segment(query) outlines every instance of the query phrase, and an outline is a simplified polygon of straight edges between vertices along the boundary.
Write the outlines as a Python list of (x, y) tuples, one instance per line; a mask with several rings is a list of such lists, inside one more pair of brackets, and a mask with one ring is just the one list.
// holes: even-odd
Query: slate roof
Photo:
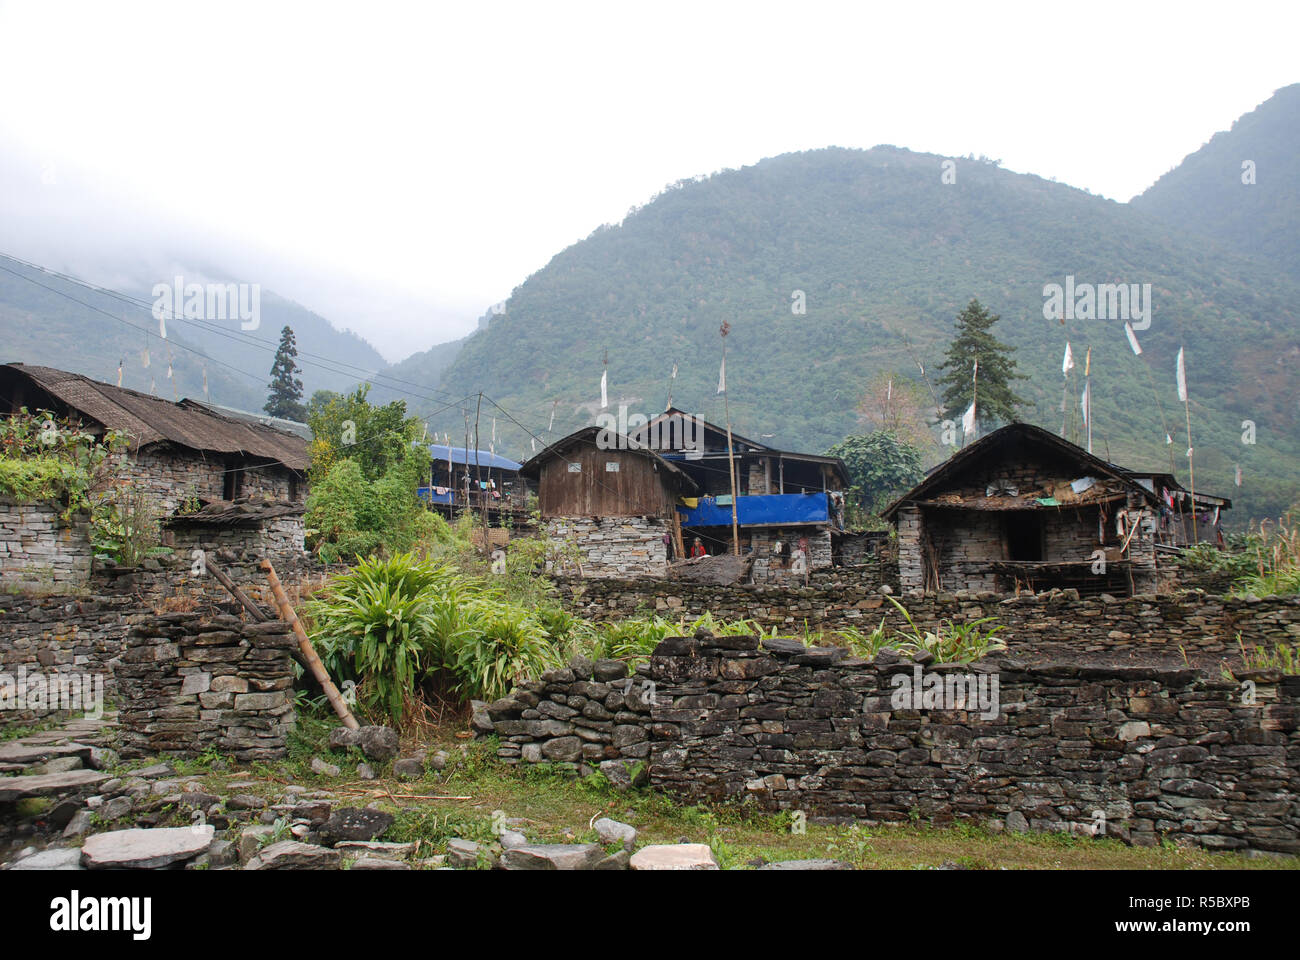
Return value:
[(245, 455), (280, 463), (294, 470), (305, 471), (309, 465), (308, 444), (302, 437), (267, 426), (220, 415), (205, 405), (188, 399), (175, 402), (93, 380), (82, 375), (47, 367), (15, 363), (6, 365), (7, 369), (27, 378), (42, 390), (68, 407), (105, 428), (128, 434), (136, 448), (166, 441), (198, 451)]

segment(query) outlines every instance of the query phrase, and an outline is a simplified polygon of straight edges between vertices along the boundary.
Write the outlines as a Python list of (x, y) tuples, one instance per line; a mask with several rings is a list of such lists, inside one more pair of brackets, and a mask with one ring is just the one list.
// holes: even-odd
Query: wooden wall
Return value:
[[(623, 516), (646, 516), (670, 518), (675, 500), (676, 477), (643, 453), (626, 450), (601, 450), (592, 442), (585, 442), (568, 448), (542, 465), (539, 480), (539, 504), (542, 517)], [(581, 473), (571, 473), (567, 467), (571, 463), (580, 464)], [(618, 463), (617, 473), (607, 470), (608, 463)]]

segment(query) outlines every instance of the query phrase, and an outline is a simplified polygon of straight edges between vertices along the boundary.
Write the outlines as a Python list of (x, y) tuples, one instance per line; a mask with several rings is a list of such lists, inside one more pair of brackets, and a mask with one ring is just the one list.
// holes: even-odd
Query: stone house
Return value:
[(598, 443), (599, 428), (590, 426), (556, 442), (522, 465), (520, 474), (537, 483), (539, 508), (545, 534), (558, 549), (575, 551), (578, 568), (584, 577), (662, 577), (667, 573), (668, 553), (665, 537), (671, 538), (677, 498), (697, 493), (697, 485), (682, 469), (647, 448), (634, 448), (626, 443)]
[(1041, 428), (1025, 423), (1011, 423), (972, 443), (932, 470), (922, 482), (896, 500), (881, 515), (897, 528), (900, 585), (903, 592), (998, 591), (1074, 588), (1082, 594), (1142, 595), (1156, 591), (1156, 532), (1160, 498), (1125, 471)]
[[(301, 542), (301, 508), (307, 493), (308, 444), (305, 437), (242, 417), (226, 415), (207, 405), (187, 399), (175, 402), (100, 382), (78, 374), (47, 367), (14, 363), (0, 366), (0, 415), (42, 410), (77, 421), (94, 434), (116, 431), (129, 438), (122, 465), (128, 487), (144, 490), (155, 513), (163, 520), (213, 505), (244, 501), (268, 502), (299, 507), (281, 514), (280, 523), (296, 524), (299, 533), (287, 535), (289, 542)], [(5, 523), (0, 528), (0, 566), (6, 556), (14, 558), (4, 569), (9, 573), (31, 565), (25, 558), (41, 552), (32, 546), (50, 541), (49, 510), (5, 507)], [(84, 526), (58, 533), (55, 553), (78, 555), (77, 574), (89, 575)], [(231, 526), (245, 538), (261, 539), (270, 529), (260, 523)]]

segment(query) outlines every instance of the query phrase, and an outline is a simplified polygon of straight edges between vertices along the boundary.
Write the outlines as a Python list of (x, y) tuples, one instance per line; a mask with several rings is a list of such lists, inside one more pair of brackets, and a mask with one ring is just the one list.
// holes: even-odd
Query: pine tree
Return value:
[(276, 352), (271, 370), (271, 380), (268, 386), (270, 392), (263, 410), (272, 416), (299, 422), (306, 421), (306, 407), (302, 404), (303, 382), (297, 375), (300, 371), (296, 361), (297, 353), (295, 337), (291, 328), (287, 325), (282, 329), (280, 342)]
[[(941, 419), (959, 420), (975, 399), (978, 424), (987, 425), (1015, 420), (1017, 407), (1025, 402), (1012, 389), (1012, 381), (1029, 378), (1016, 372), (1016, 362), (1011, 355), (1015, 349), (1000, 342), (989, 331), (1001, 317), (992, 314), (974, 298), (956, 318), (956, 336), (950, 344), (940, 367), (945, 373), (938, 381), (943, 390)], [(976, 360), (978, 364), (977, 381), (974, 376)]]

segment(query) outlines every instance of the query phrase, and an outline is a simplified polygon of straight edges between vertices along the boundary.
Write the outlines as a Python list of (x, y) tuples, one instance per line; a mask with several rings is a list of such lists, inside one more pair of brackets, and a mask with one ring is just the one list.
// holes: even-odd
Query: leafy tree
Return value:
[(412, 440), (419, 436), (419, 420), (407, 417), (405, 402), (398, 400), (383, 406), (375, 406), (368, 402), (369, 384), (363, 384), (351, 394), (341, 395), (325, 391), (316, 391), (307, 412), (307, 421), (314, 434), (310, 449), (312, 483), (323, 480), (340, 458), (355, 460), (363, 477), (370, 482), (386, 475), (390, 464), (400, 459)]
[(912, 444), (887, 431), (878, 431), (869, 435), (848, 437), (828, 450), (827, 455), (841, 457), (848, 469), (854, 493), (860, 506), (874, 513), (882, 509), (893, 497), (916, 484), (924, 475), (920, 451)]
[(281, 338), (272, 364), (268, 399), (263, 409), (271, 416), (301, 422), (306, 418), (306, 407), (302, 404), (303, 384), (299, 375), (300, 369), (296, 361), (297, 353), (295, 338), (292, 328), (286, 325), (281, 332)]
[(336, 460), (323, 478), (313, 485), (307, 500), (305, 520), (314, 547), (323, 559), (331, 562), (375, 555), (388, 555), (413, 549), (418, 543), (436, 541), (447, 524), (420, 503), (415, 492), (428, 467), (428, 453), (421, 448), (407, 443), (388, 464), (385, 474), (373, 480), (367, 479), (358, 460), (346, 457)]
[(1012, 380), (1029, 379), (1016, 371), (1016, 362), (1011, 356), (1015, 348), (999, 341), (991, 334), (991, 328), (1001, 317), (992, 314), (974, 298), (956, 318), (956, 335), (950, 344), (940, 367), (945, 372), (938, 382), (944, 387), (942, 419), (960, 419), (975, 399), (978, 424), (992, 424), (1016, 419), (1016, 408), (1026, 402), (1012, 390)]

